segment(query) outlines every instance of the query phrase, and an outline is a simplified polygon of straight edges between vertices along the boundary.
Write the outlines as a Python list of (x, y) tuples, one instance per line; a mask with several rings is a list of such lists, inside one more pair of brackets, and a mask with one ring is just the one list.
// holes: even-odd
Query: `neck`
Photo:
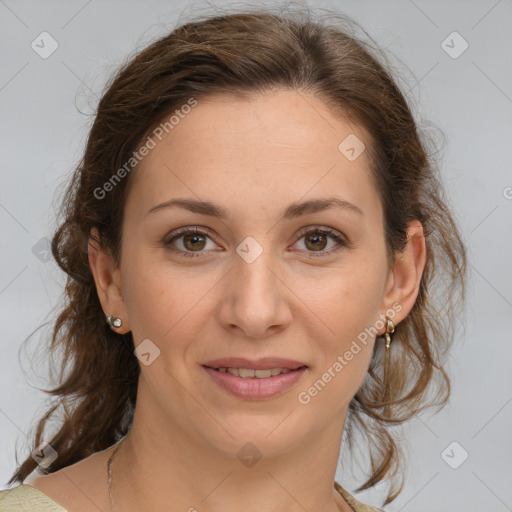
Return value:
[(229, 454), (202, 439), (192, 438), (194, 432), (186, 431), (167, 421), (163, 424), (145, 414), (144, 400), (138, 400), (132, 427), (127, 437), (121, 441), (111, 464), (111, 478), (112, 512), (143, 510), (181, 510), (192, 512), (203, 510), (214, 512), (232, 512), (242, 510), (253, 512), (264, 510), (273, 511), (302, 512), (306, 510), (321, 510), (329, 512), (351, 512), (351, 508), (333, 487), (339, 454), (344, 418), (340, 418), (340, 423), (311, 434), (308, 439), (302, 439), (285, 451), (271, 450), (272, 443), (266, 442), (264, 451), (245, 440), (232, 440), (234, 448)]

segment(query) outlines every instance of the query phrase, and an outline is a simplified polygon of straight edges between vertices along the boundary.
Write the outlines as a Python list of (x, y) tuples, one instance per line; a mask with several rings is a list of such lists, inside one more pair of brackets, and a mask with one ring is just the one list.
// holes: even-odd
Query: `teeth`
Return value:
[(269, 369), (265, 369), (267, 370), (256, 370), (255, 372), (255, 376), (258, 378), (266, 378), (271, 376), (271, 370)]
[(241, 368), (237, 370), (240, 377), (246, 378), (250, 377), (251, 378), (255, 376), (255, 370), (251, 369), (243, 369)]
[(293, 370), (286, 368), (277, 368), (262, 370), (249, 369), (239, 368), (229, 368), (221, 367), (216, 370), (223, 373), (227, 373), (244, 378), (266, 378), (289, 372)]

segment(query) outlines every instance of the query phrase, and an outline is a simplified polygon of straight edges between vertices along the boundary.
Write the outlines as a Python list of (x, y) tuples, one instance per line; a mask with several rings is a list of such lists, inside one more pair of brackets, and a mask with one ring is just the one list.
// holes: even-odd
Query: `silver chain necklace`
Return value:
[(116, 454), (121, 445), (124, 440), (124, 437), (119, 443), (109, 458), (107, 462), (107, 481), (108, 485), (109, 503), (109, 508), (110, 512), (114, 511), (113, 510), (112, 499), (112, 464), (114, 457)]
[(112, 488), (112, 465), (114, 458), (122, 443), (126, 439), (126, 435), (118, 444), (109, 458), (107, 462), (107, 481), (108, 485), (109, 503), (109, 511), (111, 512), (113, 511)]

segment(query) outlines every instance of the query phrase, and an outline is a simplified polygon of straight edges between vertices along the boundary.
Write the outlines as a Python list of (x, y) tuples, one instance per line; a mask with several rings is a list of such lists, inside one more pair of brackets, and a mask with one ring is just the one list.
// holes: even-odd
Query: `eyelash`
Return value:
[[(300, 231), (298, 240), (311, 233), (319, 234), (323, 236), (327, 235), (334, 239), (338, 245), (335, 248), (328, 251), (308, 251), (313, 258), (324, 257), (345, 248), (351, 247), (351, 245), (343, 235), (334, 229), (326, 227), (306, 227)], [(171, 238), (164, 242), (164, 245), (169, 248), (172, 252), (177, 253), (186, 257), (203, 257), (204, 252), (182, 251), (184, 250), (173, 248), (172, 242), (184, 235), (189, 234), (196, 234), (207, 237), (211, 239), (208, 233), (197, 228), (185, 227), (187, 228), (181, 228), (171, 234)]]

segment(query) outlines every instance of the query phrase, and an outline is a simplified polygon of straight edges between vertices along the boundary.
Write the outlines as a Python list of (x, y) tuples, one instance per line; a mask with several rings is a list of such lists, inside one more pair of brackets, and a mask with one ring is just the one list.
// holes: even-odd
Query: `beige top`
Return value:
[[(67, 510), (41, 491), (26, 484), (21, 484), (13, 488), (0, 491), (0, 512), (18, 512), (22, 510), (29, 512), (67, 512)], [(345, 490), (336, 482), (334, 482), (335, 489), (339, 492), (355, 512), (383, 512), (381, 509), (361, 503)]]

